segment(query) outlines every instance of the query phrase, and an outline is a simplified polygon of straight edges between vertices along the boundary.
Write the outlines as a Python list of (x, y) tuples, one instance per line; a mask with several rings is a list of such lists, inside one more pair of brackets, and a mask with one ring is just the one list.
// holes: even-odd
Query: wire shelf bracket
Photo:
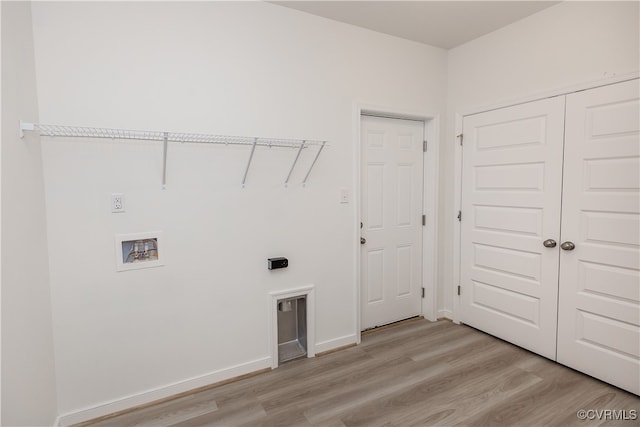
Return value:
[(248, 161), (245, 170), (242, 181), (242, 186), (244, 189), (246, 181), (246, 180), (249, 170), (253, 157), (258, 140), (259, 139), (255, 138), (252, 147)]
[(313, 146), (319, 146), (313, 161), (302, 182), (304, 186), (322, 151), (327, 144), (327, 141), (315, 140), (305, 140), (270, 138), (221, 135), (190, 133), (184, 133), (161, 131), (151, 131), (120, 129), (42, 124), (31, 123), (20, 120), (19, 135), (21, 139), (25, 137), (25, 132), (35, 132), (41, 136), (52, 137), (92, 138), (128, 140), (158, 141), (163, 143), (162, 188), (166, 189), (168, 142), (221, 144), (228, 145), (242, 145), (251, 146), (251, 150), (244, 173), (241, 184), (244, 189), (255, 151), (257, 146), (288, 148), (297, 149), (296, 156), (283, 185), (288, 186), (291, 176), (303, 150)]
[(289, 181), (294, 169), (296, 164), (305, 145), (306, 141), (302, 141), (298, 150), (296, 156), (288, 174), (285, 180), (285, 187), (288, 186)]
[(326, 141), (322, 141), (320, 146), (319, 150), (318, 150), (314, 159), (309, 169), (302, 182), (302, 185), (305, 186), (307, 182), (309, 176), (319, 157), (322, 151), (326, 144)]
[(166, 174), (167, 162), (168, 140), (168, 133), (166, 132), (164, 133), (163, 144), (163, 162), (162, 183), (162, 188), (166, 190)]

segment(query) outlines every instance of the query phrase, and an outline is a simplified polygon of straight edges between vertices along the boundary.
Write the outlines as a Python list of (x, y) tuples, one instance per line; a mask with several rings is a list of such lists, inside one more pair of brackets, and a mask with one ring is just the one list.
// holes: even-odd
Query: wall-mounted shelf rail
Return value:
[(260, 146), (271, 147), (291, 148), (297, 150), (295, 158), (285, 181), (286, 186), (289, 182), (293, 171), (300, 157), (302, 150), (312, 146), (319, 146), (318, 150), (302, 182), (304, 186), (320, 154), (326, 145), (326, 141), (316, 140), (303, 140), (222, 135), (157, 131), (130, 130), (126, 129), (73, 126), (29, 123), (20, 120), (20, 137), (24, 138), (24, 132), (35, 132), (41, 136), (52, 137), (90, 138), (128, 140), (159, 141), (163, 142), (163, 161), (162, 184), (164, 189), (166, 182), (166, 176), (168, 145), (169, 142), (235, 145), (242, 145), (251, 146), (251, 150), (242, 181), (242, 187), (245, 185), (256, 147)]

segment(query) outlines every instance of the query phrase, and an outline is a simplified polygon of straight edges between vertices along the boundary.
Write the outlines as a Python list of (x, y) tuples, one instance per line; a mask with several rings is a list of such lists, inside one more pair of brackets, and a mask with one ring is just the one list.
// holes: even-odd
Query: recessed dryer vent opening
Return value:
[(269, 292), (269, 314), (271, 318), (270, 325), (271, 366), (274, 370), (282, 363), (304, 357), (311, 358), (315, 357), (315, 293), (313, 283), (296, 288)]
[(278, 299), (277, 304), (278, 363), (282, 363), (302, 357), (307, 357), (307, 306), (306, 295), (283, 299)]

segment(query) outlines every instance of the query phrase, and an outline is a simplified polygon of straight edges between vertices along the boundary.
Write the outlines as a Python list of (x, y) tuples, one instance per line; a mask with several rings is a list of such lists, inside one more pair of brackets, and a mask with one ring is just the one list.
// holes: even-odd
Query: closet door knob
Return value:
[(557, 244), (555, 240), (551, 239), (548, 239), (543, 242), (543, 246), (547, 248), (552, 248), (556, 247)]
[(360, 242), (362, 245), (366, 243), (366, 239), (363, 237), (361, 237), (360, 240)]
[(575, 245), (573, 242), (567, 241), (565, 242), (563, 242), (560, 246), (563, 250), (570, 251), (575, 249)]

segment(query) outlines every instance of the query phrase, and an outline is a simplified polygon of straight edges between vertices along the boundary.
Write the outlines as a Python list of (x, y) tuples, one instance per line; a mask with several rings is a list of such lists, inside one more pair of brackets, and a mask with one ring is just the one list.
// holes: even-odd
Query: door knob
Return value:
[(551, 239), (548, 239), (543, 242), (543, 246), (547, 248), (552, 248), (556, 247), (557, 244), (555, 240)]
[(360, 243), (363, 244), (367, 243), (366, 242), (366, 239), (363, 237), (360, 238)]
[(564, 250), (570, 251), (575, 249), (575, 244), (572, 242), (568, 241), (561, 243), (560, 247)]

